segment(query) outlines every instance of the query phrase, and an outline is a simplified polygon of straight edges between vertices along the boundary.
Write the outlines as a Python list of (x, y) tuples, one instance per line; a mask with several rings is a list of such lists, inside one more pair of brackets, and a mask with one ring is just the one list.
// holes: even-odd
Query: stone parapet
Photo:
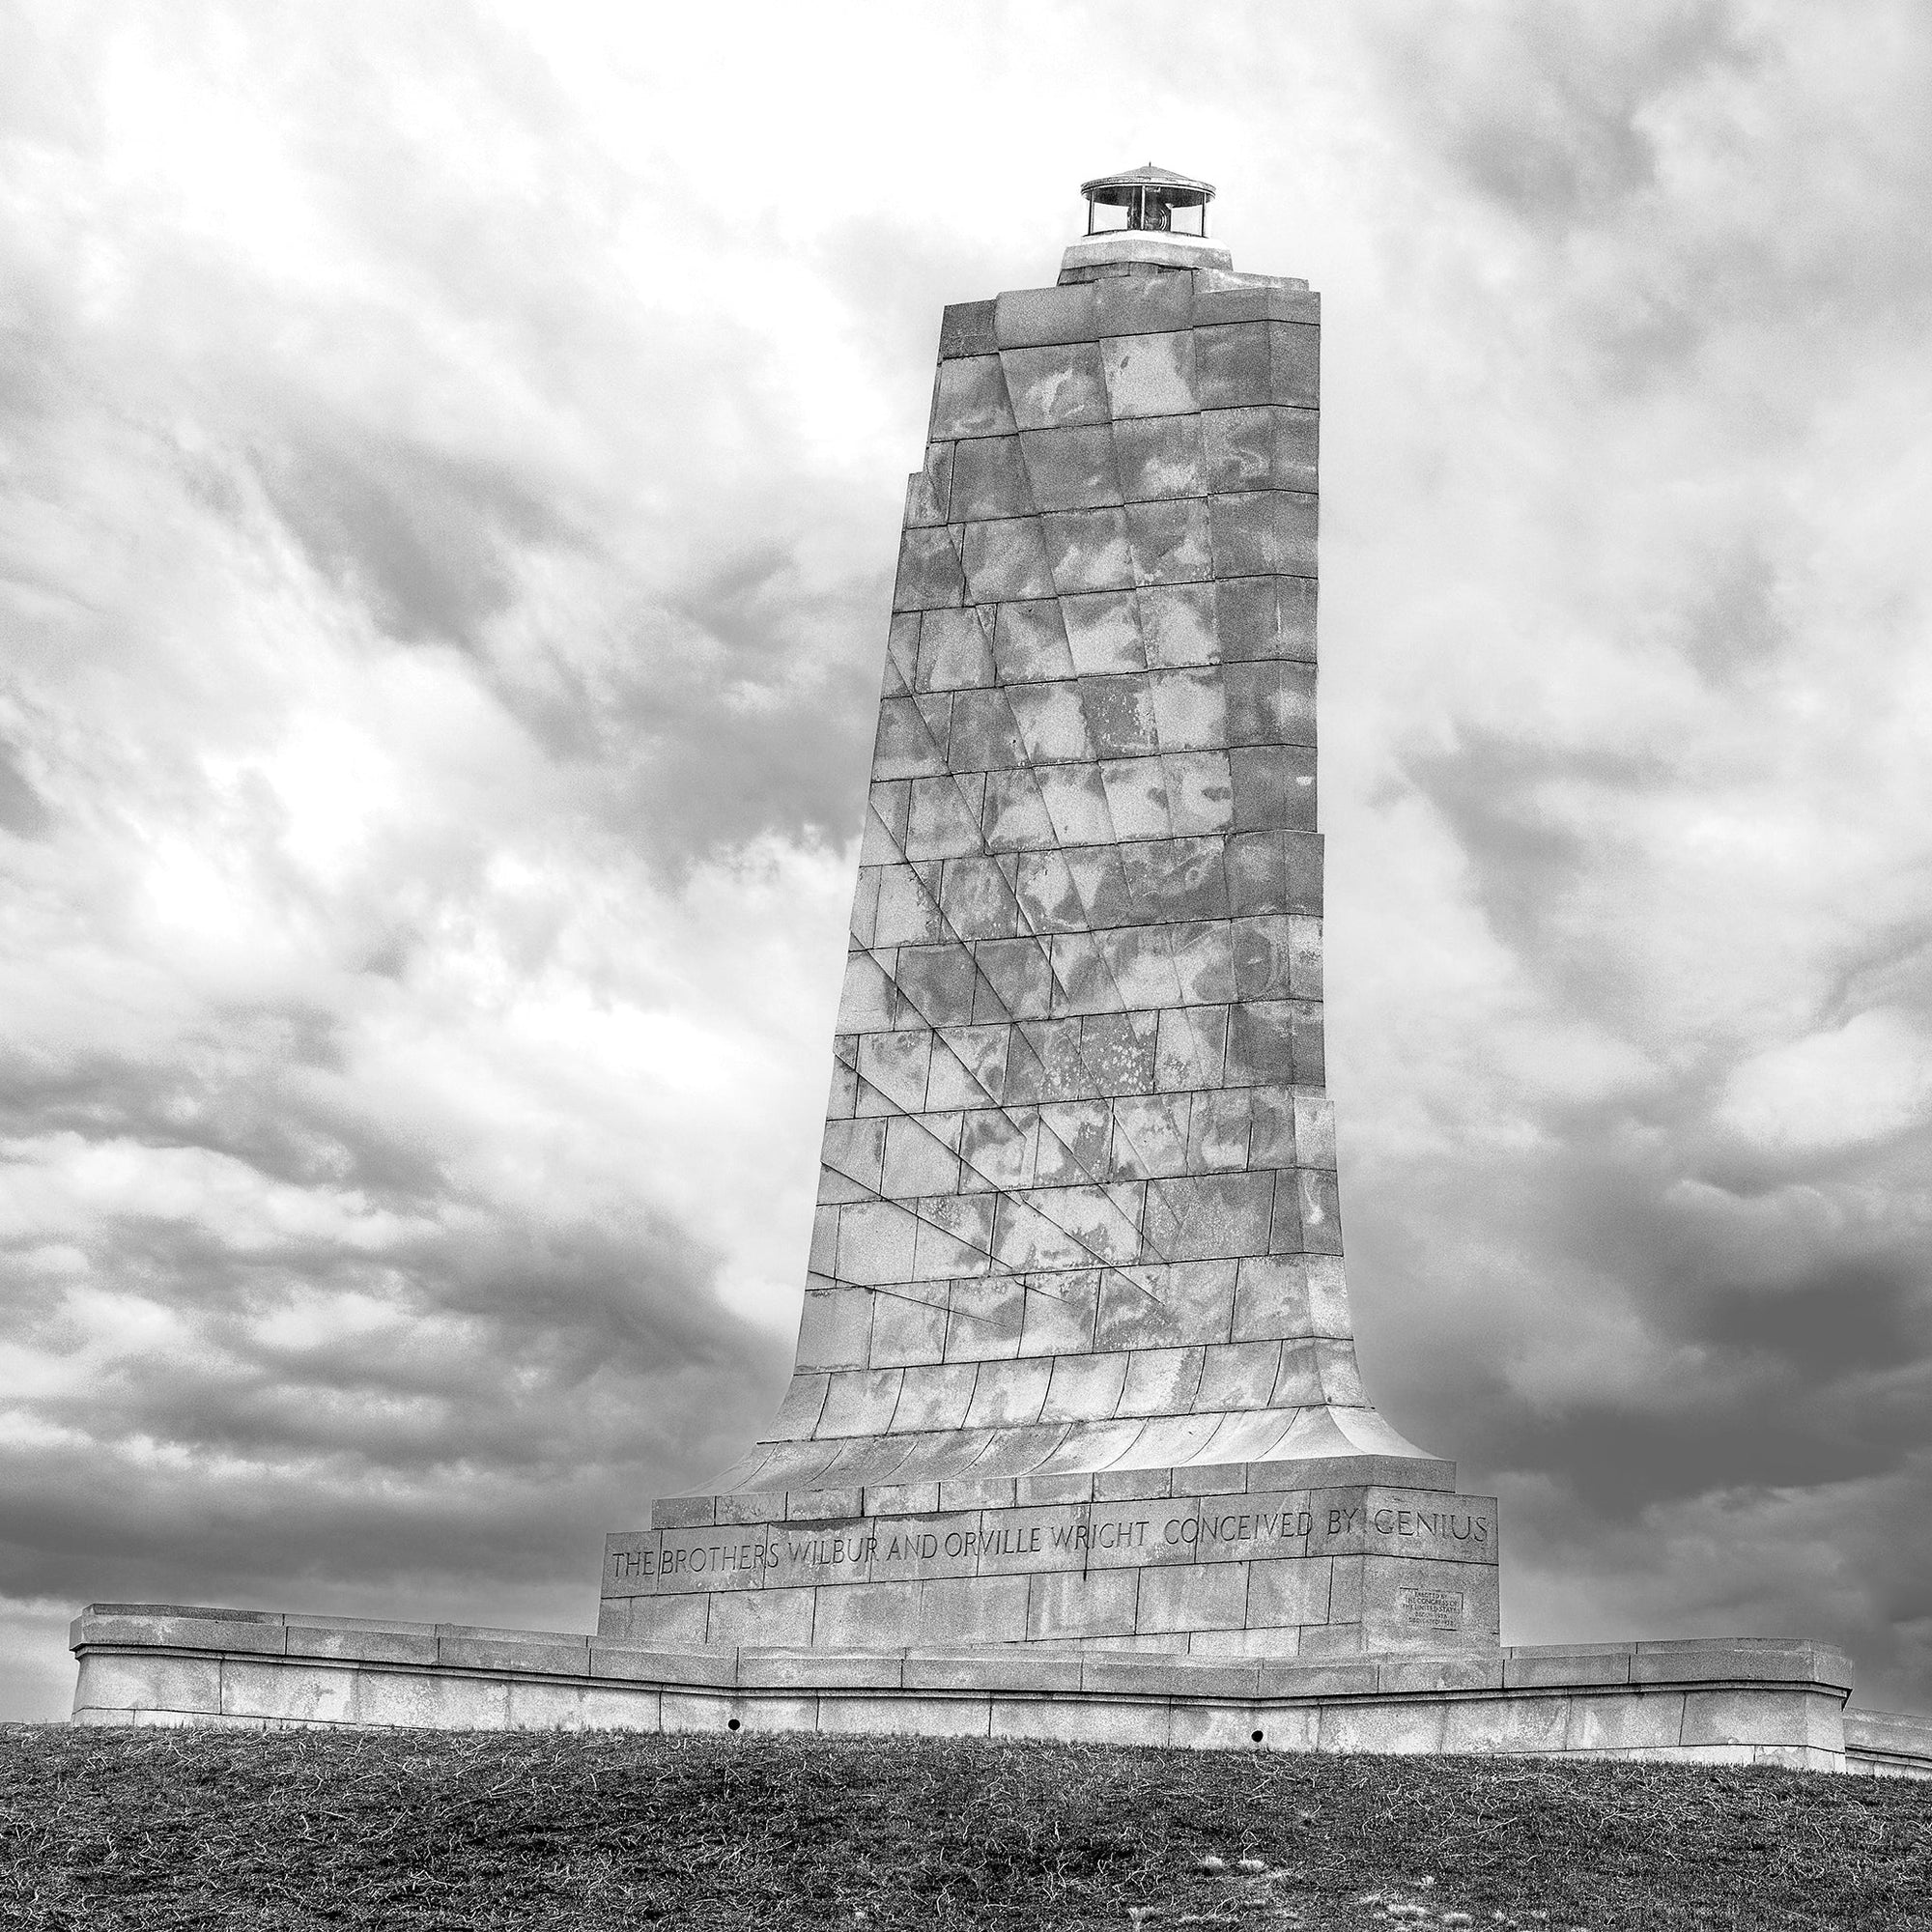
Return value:
[(1842, 1710), (1853, 1677), (1843, 1654), (1812, 1642), (1751, 1639), (1502, 1648), (1491, 1654), (1372, 1654), (1319, 1660), (1168, 1657), (1048, 1646), (970, 1649), (854, 1648), (836, 1653), (764, 1646), (690, 1649), (567, 1634), (144, 1605), (98, 1605), (75, 1619), (71, 1639), (80, 1662), (75, 1722), (277, 1728), (293, 1725), (867, 1732), (1075, 1740), (1211, 1748), (1457, 1752), (1634, 1758), (1932, 1774), (1932, 1722)]
[(1883, 1776), (1932, 1778), (1932, 1718), (1915, 1715), (1847, 1710), (1843, 1714), (1848, 1769)]

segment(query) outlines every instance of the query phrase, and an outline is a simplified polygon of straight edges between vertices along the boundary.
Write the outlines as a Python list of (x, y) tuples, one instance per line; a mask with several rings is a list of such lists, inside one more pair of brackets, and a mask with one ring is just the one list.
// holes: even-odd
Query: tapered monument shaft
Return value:
[[(1322, 1038), (1321, 842), (1316, 828), (1316, 627), (1320, 302), (1301, 282), (1233, 273), (1224, 250), (1152, 221), (1070, 246), (1059, 285), (946, 310), (925, 458), (908, 490), (795, 1376), (768, 1437), (707, 1496), (659, 1504), (654, 1533), (612, 1540), (606, 1621), (705, 1641), (1085, 1641), (1293, 1651), (1425, 1637), (1494, 1642), (1494, 1507), (1453, 1495), (1453, 1468), (1411, 1448), (1367, 1404), (1353, 1358)], [(1087, 185), (1138, 209), (1206, 187), (1151, 168)], [(1364, 1590), (1372, 1560), (1389, 1564), (1379, 1603)]]

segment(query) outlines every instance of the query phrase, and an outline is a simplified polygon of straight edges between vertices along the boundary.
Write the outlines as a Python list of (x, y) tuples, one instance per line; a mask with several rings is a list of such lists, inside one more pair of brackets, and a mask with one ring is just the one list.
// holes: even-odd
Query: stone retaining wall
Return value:
[(1506, 1753), (1713, 1762), (1932, 1776), (1932, 1720), (1844, 1711), (1853, 1677), (1848, 1660), (1825, 1645), (1758, 1639), (1506, 1648), (1489, 1657), (1369, 1655), (1317, 1662), (1158, 1657), (1090, 1650), (879, 1650), (842, 1654), (764, 1648), (664, 1650), (583, 1635), (154, 1605), (99, 1605), (82, 1612), (71, 1634), (80, 1664), (73, 1721), (92, 1724), (307, 1725), (907, 1733), (1070, 1740), (1210, 1748)]

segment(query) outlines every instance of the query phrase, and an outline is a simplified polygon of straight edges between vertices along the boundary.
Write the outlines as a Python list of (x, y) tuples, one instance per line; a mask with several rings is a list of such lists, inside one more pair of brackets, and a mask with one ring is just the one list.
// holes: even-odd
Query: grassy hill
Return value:
[(952, 1927), (1387, 1926), (1657, 1928), (1932, 1927), (1932, 1784), (1765, 1771), (1509, 1760), (1278, 1756), (900, 1740), (528, 1734), (104, 1732), (47, 1726), (0, 1729), (0, 1923), (14, 1928), (596, 1928)]

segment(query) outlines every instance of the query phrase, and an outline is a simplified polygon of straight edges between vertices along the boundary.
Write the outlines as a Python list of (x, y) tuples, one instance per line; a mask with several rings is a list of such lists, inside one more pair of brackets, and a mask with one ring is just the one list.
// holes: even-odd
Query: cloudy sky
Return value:
[(776, 6), (26, 0), (0, 13), (0, 1716), (66, 1710), (65, 1620), (86, 1600), (139, 1598), (588, 1628), (602, 1535), (731, 1459), (769, 1413), (789, 1365), (904, 473), (918, 462), (942, 303), (1052, 282), (1086, 176), (1150, 157), (1210, 179), (1236, 267), (1308, 277), (1325, 296), (1322, 793), (1330, 849), (1330, 1065), (1364, 1371), (1390, 1419), (1504, 1502), (1506, 1639), (1810, 1634), (1852, 1649), (1865, 1703), (1932, 1708), (1932, 14), (1921, 0), (1257, 4)]

